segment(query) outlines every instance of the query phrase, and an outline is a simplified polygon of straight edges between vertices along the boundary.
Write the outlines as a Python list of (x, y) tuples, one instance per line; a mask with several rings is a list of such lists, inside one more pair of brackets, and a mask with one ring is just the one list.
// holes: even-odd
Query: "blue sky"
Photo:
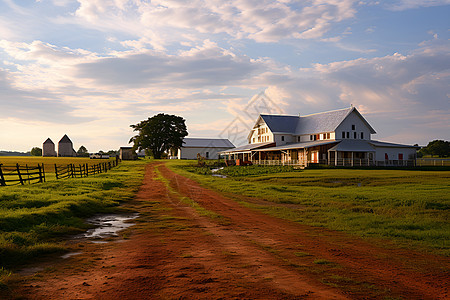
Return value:
[(49, 137), (56, 143), (66, 132), (72, 140), (76, 149), (83, 145), (90, 151), (117, 149), (126, 145), (134, 134), (129, 126), (161, 112), (183, 116), (186, 120), (190, 137), (227, 137), (227, 128), (237, 120), (244, 131), (255, 121), (254, 115), (246, 114), (244, 108), (263, 91), (276, 111), (294, 116), (356, 106), (378, 133), (372, 139), (403, 143), (425, 145), (433, 139), (450, 139), (450, 17), (450, 0), (405, 0), (383, 1), (325, 0), (296, 1), (240, 0), (223, 1), (139, 0), (1, 0), (0, 6), (0, 134), (0, 149), (26, 151), (43, 143)]

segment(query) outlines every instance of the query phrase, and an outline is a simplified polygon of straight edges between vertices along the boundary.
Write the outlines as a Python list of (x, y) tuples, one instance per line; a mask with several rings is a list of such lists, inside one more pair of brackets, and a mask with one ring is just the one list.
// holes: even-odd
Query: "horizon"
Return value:
[[(450, 140), (450, 0), (358, 1), (354, 0), (309, 2), (256, 0), (223, 3), (215, 0), (196, 0), (192, 2), (127, 0), (118, 1), (56, 0), (13, 1), (0, 1), (0, 128), (0, 151), (28, 152), (34, 147), (40, 147), (47, 138), (58, 141), (65, 133), (69, 136), (76, 152), (82, 144), (92, 153), (130, 146), (128, 142), (135, 133), (130, 126), (162, 112), (185, 118), (190, 138), (229, 138), (232, 130), (246, 131), (256, 119), (256, 113), (280, 113), (290, 115), (307, 115), (355, 106), (377, 133), (371, 139), (403, 144), (426, 146), (432, 140)], [(256, 102), (265, 96), (263, 104)]]

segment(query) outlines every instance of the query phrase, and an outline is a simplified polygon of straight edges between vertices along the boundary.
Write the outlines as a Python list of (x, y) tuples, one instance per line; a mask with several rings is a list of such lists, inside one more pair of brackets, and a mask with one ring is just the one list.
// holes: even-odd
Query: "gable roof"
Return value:
[(298, 135), (307, 134), (311, 134), (325, 132), (329, 132), (334, 131), (353, 110), (355, 108), (351, 107), (349, 108), (343, 109), (325, 112), (308, 115), (300, 117), (295, 132)]
[(181, 147), (193, 147), (212, 148), (234, 148), (235, 146), (227, 139), (221, 139), (201, 138), (184, 138), (183, 141), (183, 146)]
[(350, 107), (348, 108), (312, 114), (304, 116), (276, 115), (265, 115), (261, 114), (254, 126), (254, 129), (261, 119), (266, 123), (272, 133), (281, 133), (297, 135), (303, 135), (335, 131), (340, 124), (353, 112), (364, 122), (371, 132), (372, 134), (376, 133), (374, 129), (371, 126), (358, 111), (355, 107)]
[(298, 116), (274, 115), (260, 115), (260, 116), (264, 121), (271, 131), (273, 133), (289, 133), (294, 134), (299, 118)]
[(68, 143), (72, 144), (72, 142), (67, 135), (66, 133), (61, 139), (59, 142), (60, 143)]
[(49, 138), (42, 144), (53, 144), (54, 145), (53, 141)]

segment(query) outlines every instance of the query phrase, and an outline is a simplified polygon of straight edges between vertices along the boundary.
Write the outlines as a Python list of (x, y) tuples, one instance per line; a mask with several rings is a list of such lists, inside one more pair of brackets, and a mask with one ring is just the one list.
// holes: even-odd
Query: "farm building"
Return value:
[(370, 166), (374, 165), (391, 166), (402, 166), (414, 164), (418, 147), (372, 140), (370, 135), (377, 133), (354, 106), (349, 108), (302, 116), (270, 115), (260, 115), (248, 136), (248, 144), (240, 147), (220, 152), (231, 160), (238, 159), (244, 161), (249, 161), (255, 164), (288, 164), (304, 166), (311, 164), (325, 164), (339, 166)]
[(135, 160), (137, 159), (137, 155), (135, 151), (134, 151), (132, 147), (120, 147), (119, 152), (119, 158), (122, 160)]
[(170, 158), (181, 159), (196, 159), (198, 154), (207, 159), (217, 159), (219, 156), (219, 152), (234, 148), (234, 145), (227, 139), (196, 138), (183, 138), (183, 146), (179, 149), (171, 149), (170, 154)]
[(75, 157), (76, 155), (76, 153), (74, 149), (73, 148), (73, 144), (72, 142), (66, 134), (61, 138), (61, 139), (58, 144), (58, 157)]
[(42, 156), (45, 157), (56, 157), (57, 155), (56, 151), (55, 150), (55, 145), (51, 139), (49, 138), (43, 143), (43, 147)]

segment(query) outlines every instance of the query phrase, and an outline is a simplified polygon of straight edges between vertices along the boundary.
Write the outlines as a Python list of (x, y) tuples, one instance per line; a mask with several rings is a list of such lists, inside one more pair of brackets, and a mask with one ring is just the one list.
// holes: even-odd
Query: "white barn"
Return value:
[(219, 152), (234, 148), (235, 146), (227, 139), (196, 138), (183, 138), (183, 146), (179, 149), (172, 149), (170, 152), (170, 158), (181, 159), (197, 159), (198, 154), (207, 159), (217, 159), (219, 156)]
[(317, 163), (340, 166), (358, 166), (381, 165), (386, 166), (409, 165), (414, 164), (418, 147), (372, 140), (371, 135), (377, 133), (354, 106), (349, 108), (302, 116), (268, 115), (260, 115), (248, 136), (248, 144), (243, 146), (222, 152), (229, 159), (238, 159), (258, 164), (291, 164), (305, 166), (312, 163)]
[(49, 138), (43, 143), (43, 147), (42, 156), (45, 157), (56, 157), (57, 155), (56, 151), (55, 150), (55, 145), (51, 139)]

